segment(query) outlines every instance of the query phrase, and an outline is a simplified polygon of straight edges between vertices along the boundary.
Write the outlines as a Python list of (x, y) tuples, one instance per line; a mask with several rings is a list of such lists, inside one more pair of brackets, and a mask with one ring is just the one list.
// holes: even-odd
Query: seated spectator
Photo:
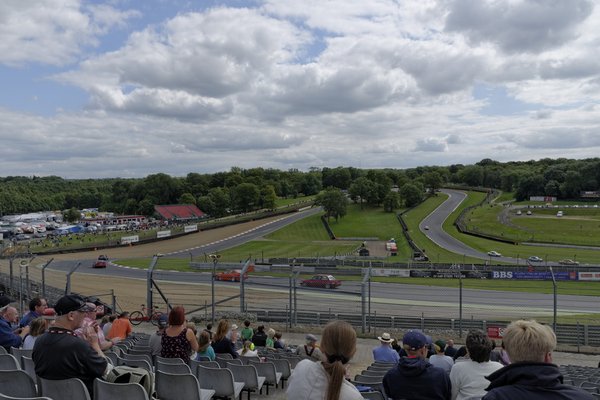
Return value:
[(434, 343), (434, 347), (437, 353), (429, 357), (429, 362), (434, 366), (442, 369), (449, 374), (451, 369), (453, 368), (454, 362), (452, 358), (445, 355), (445, 350), (446, 344), (441, 338)]
[(226, 336), (232, 343), (236, 349), (241, 348), (241, 344), (238, 343), (239, 339), (239, 334), (238, 327), (236, 324), (232, 324)]
[(323, 331), (321, 347), (324, 354), (323, 362), (312, 362), (307, 359), (300, 361), (296, 366), (289, 380), (289, 385), (286, 392), (288, 400), (310, 400), (314, 399), (335, 400), (363, 400), (362, 396), (355, 386), (345, 379), (346, 366), (356, 352), (356, 334), (351, 325), (342, 321), (332, 321), (326, 325)]
[(163, 315), (159, 319), (157, 324), (159, 328), (150, 336), (149, 341), (149, 345), (151, 352), (151, 356), (160, 356), (162, 349), (162, 336), (165, 330), (168, 326), (167, 316)]
[(112, 314), (108, 316), (108, 322), (105, 323), (102, 328), (104, 333), (105, 337), (110, 337), (109, 335), (111, 327), (115, 320), (116, 320), (117, 316), (113, 314)]
[(252, 342), (253, 342), (255, 346), (264, 347), (266, 347), (267, 335), (264, 331), (265, 328), (264, 325), (259, 325), (257, 329), (252, 338)]
[(450, 380), (447, 373), (443, 370), (432, 365), (426, 360), (427, 352), (427, 344), (428, 340), (422, 332), (418, 330), (407, 331), (402, 341), (408, 356), (400, 358), (398, 365), (387, 372), (383, 379), (383, 384), (384, 390), (388, 397), (395, 400), (401, 399), (422, 400), (448, 400), (451, 396), (451, 387)]
[(0, 299), (0, 346), (4, 347), (8, 352), (12, 346), (17, 348), (21, 347), (23, 340), (30, 330), (28, 326), (13, 331), (13, 325), (18, 324), (18, 313), (15, 307), (10, 306), (12, 300), (6, 296), (2, 296)]
[(505, 366), (509, 365), (511, 362), (507, 352), (506, 351), (505, 346), (503, 341), (501, 344), (500, 352), (499, 350), (500, 355), (500, 359), (499, 362)]
[(93, 383), (94, 379), (103, 377), (108, 371), (108, 363), (100, 348), (95, 330), (90, 326), (86, 327), (82, 338), (77, 337), (74, 331), (82, 325), (85, 314), (89, 308), (81, 297), (76, 295), (67, 295), (60, 298), (55, 306), (57, 316), (54, 326), (50, 327), (47, 332), (36, 339), (32, 356), (35, 366), (35, 372), (39, 377), (50, 380), (58, 380), (76, 378), (82, 380), (93, 398)]
[(385, 332), (379, 337), (380, 345), (376, 347), (372, 350), (374, 361), (386, 362), (390, 362), (397, 363), (399, 360), (399, 353), (390, 346), (394, 339), (391, 337), (389, 333)]
[(217, 327), (217, 330), (213, 338), (212, 346), (216, 354), (226, 353), (231, 354), (233, 358), (238, 358), (239, 356), (235, 349), (234, 344), (225, 336), (229, 330), (229, 321), (225, 319), (221, 319)]
[(133, 329), (131, 323), (129, 319), (129, 312), (124, 312), (119, 315), (117, 319), (113, 322), (109, 332), (109, 338), (113, 340), (118, 338), (119, 340), (123, 340), (127, 338), (132, 333)]
[(168, 327), (163, 331), (161, 342), (161, 357), (168, 358), (180, 358), (187, 363), (190, 359), (192, 351), (196, 352), (198, 349), (198, 343), (192, 329), (188, 328), (185, 318), (185, 309), (181, 306), (176, 306), (169, 312), (168, 321)]
[(452, 339), (448, 339), (446, 343), (446, 348), (444, 352), (444, 354), (454, 359), (455, 354), (456, 356), (457, 348), (454, 347), (454, 342)]
[(200, 361), (202, 357), (208, 357), (210, 361), (214, 361), (216, 357), (213, 347), (211, 345), (210, 336), (206, 330), (203, 330), (198, 337), (199, 347), (196, 356), (196, 360)]
[(97, 308), (95, 304), (91, 302), (87, 302), (88, 311), (86, 312), (84, 320), (81, 328), (79, 328), (75, 331), (76, 335), (82, 337), (84, 330), (87, 326), (91, 326), (97, 333), (100, 347), (104, 352), (109, 349), (113, 346), (113, 342), (105, 339), (103, 332), (100, 328), (96, 320), (96, 310)]
[(313, 361), (322, 361), (322, 354), (317, 344), (317, 338), (311, 334), (307, 334), (305, 338), (306, 340), (306, 344), (302, 346), (298, 346), (295, 353), (304, 359), (309, 359)]
[(453, 358), (455, 362), (455, 363), (461, 361), (467, 360), (469, 357), (466, 346), (461, 346), (463, 347), (458, 348)]
[(254, 344), (250, 341), (246, 340), (248, 341), (245, 341), (242, 348), (238, 350), (238, 354), (243, 357), (258, 357), (258, 351), (254, 350)]
[(276, 349), (280, 349), (285, 350), (287, 347), (283, 339), (282, 338), (282, 333), (280, 332), (276, 332), (274, 336), (274, 348)]
[(207, 323), (206, 328), (203, 330), (209, 334), (209, 337), (212, 342), (213, 337), (212, 326), (212, 324), (211, 323)]
[(492, 351), (492, 342), (488, 336), (482, 330), (473, 330), (468, 333), (466, 340), (466, 347), (470, 358), (454, 365), (450, 373), (450, 378), (452, 386), (452, 400), (464, 400), (476, 397), (481, 397), (486, 393), (485, 390), (489, 383), (485, 377), (497, 370), (502, 368), (502, 364), (494, 361), (490, 361), (490, 355)]
[(29, 303), (28, 308), (29, 306), (29, 312), (24, 315), (20, 321), (19, 324), (20, 327), (29, 326), (31, 322), (35, 319), (40, 317), (43, 315), (44, 311), (48, 306), (47, 303), (47, 299), (37, 297), (32, 299)]
[(28, 350), (33, 349), (36, 339), (41, 335), (47, 331), (48, 325), (48, 321), (42, 317), (40, 317), (35, 319), (29, 324), (30, 330), (29, 334), (24, 338), (23, 344), (22, 348)]
[(254, 334), (253, 330), (250, 326), (251, 324), (249, 320), (245, 320), (244, 323), (244, 327), (241, 331), (240, 335), (241, 339), (244, 343), (247, 339), (251, 341)]
[(552, 363), (552, 352), (556, 346), (556, 336), (550, 327), (542, 325), (534, 321), (519, 320), (511, 323), (504, 332), (503, 341), (507, 352), (512, 363), (492, 373), (487, 379), (491, 382), (487, 389), (488, 393), (482, 398), (486, 400), (543, 400), (573, 399), (582, 400), (591, 400), (596, 398), (591, 394), (571, 385), (562, 384), (563, 378), (557, 366)]
[(269, 329), (267, 332), (266, 347), (272, 349), (274, 348), (274, 337), (276, 332), (273, 328), (269, 328)]

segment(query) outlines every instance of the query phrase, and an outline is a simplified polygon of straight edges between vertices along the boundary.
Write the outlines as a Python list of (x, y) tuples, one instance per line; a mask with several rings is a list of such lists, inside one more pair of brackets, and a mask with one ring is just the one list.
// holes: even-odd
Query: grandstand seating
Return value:
[(234, 400), (237, 399), (244, 387), (244, 382), (238, 382), (234, 381), (233, 373), (228, 368), (209, 368), (201, 366), (198, 366), (197, 370), (198, 372), (197, 377), (201, 389), (214, 390), (216, 397), (230, 398)]
[(157, 371), (155, 376), (156, 380), (156, 391), (157, 395), (160, 400), (178, 400), (187, 399), (210, 400), (216, 392), (213, 390), (201, 389), (197, 379), (193, 374), (171, 374), (159, 371)]
[(272, 386), (278, 387), (282, 375), (281, 372), (277, 372), (275, 366), (272, 362), (255, 362), (251, 360), (249, 364), (255, 366), (259, 376), (263, 376), (266, 378), (264, 384), (266, 388), (266, 394), (269, 395), (269, 387)]
[(255, 367), (251, 365), (247, 365), (229, 364), (228, 369), (232, 372), (235, 382), (244, 382), (243, 391), (247, 391), (247, 396), (248, 400), (250, 400), (250, 394), (257, 391), (262, 394), (262, 386), (264, 385), (265, 377), (260, 376), (259, 377)]
[(0, 371), (0, 390), (3, 394), (16, 397), (33, 397), (37, 396), (37, 392), (35, 383), (31, 377), (24, 371), (17, 369), (13, 370), (6, 370)]
[(67, 400), (91, 400), (89, 393), (85, 385), (80, 379), (74, 378), (59, 380), (49, 380), (38, 377), (38, 386), (40, 389), (40, 394), (54, 399)]
[(94, 384), (94, 400), (148, 400), (149, 398), (143, 386), (137, 383), (113, 383), (104, 381), (99, 379), (95, 379)]

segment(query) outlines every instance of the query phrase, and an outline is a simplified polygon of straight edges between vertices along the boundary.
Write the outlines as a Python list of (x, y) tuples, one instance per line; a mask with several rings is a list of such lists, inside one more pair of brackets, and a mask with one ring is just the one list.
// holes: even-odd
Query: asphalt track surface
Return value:
[[(449, 288), (373, 282), (370, 287), (371, 297), (370, 307), (372, 314), (401, 316), (459, 318), (459, 289)], [(553, 294), (544, 294), (462, 289), (462, 318), (489, 319), (551, 316), (553, 312)], [(298, 309), (304, 311), (325, 311), (361, 313), (361, 282), (345, 281), (342, 287), (334, 290), (297, 287)], [(186, 257), (221, 251), (261, 237), (305, 217), (320, 212), (319, 208), (312, 208), (269, 222), (247, 231), (237, 233), (227, 238), (195, 247), (182, 249), (164, 255), (167, 257)], [(445, 191), (450, 195), (449, 199), (425, 219), (421, 226), (428, 225), (430, 229), (423, 231), (436, 243), (460, 254), (484, 256), (452, 238), (441, 229), (443, 222), (465, 197), (464, 193), (456, 191)], [(127, 278), (146, 279), (146, 270), (111, 265), (105, 269), (92, 269), (88, 267), (93, 260), (55, 261), (48, 268), (64, 271), (70, 271), (78, 261), (83, 265), (77, 273)], [(279, 307), (287, 302), (289, 291), (289, 278), (262, 276), (252, 276), (246, 283), (246, 289), (255, 293), (268, 293), (269, 298), (280, 295)], [(558, 315), (597, 313), (597, 298), (587, 296), (557, 295)], [(208, 272), (183, 272), (156, 270), (154, 278), (158, 280), (210, 286), (212, 275)], [(216, 287), (238, 288), (240, 283), (217, 282)]]

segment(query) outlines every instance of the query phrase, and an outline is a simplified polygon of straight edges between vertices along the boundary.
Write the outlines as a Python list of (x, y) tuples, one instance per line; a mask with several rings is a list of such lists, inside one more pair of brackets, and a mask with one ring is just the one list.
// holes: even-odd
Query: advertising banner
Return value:
[(125, 244), (129, 244), (139, 242), (139, 237), (138, 235), (135, 235), (131, 236), (127, 236), (121, 237), (120, 242), (122, 245)]
[(198, 231), (198, 225), (196, 224), (192, 225), (188, 225), (184, 226), (184, 232), (187, 233), (191, 232)]
[(372, 276), (385, 276), (406, 277), (410, 277), (410, 270), (402, 269), (391, 269), (373, 268), (371, 271)]
[(488, 326), (487, 329), (487, 335), (492, 339), (500, 339), (504, 336), (505, 327), (492, 326)]
[(579, 272), (578, 275), (578, 279), (584, 281), (600, 281), (600, 272)]
[(161, 238), (170, 237), (171, 235), (171, 231), (169, 230), (165, 230), (167, 231), (158, 231), (156, 235), (157, 235), (157, 238)]
[[(548, 271), (535, 271), (531, 272), (513, 271), (493, 271), (491, 278), (494, 279), (507, 279), (530, 280), (552, 280), (552, 274)], [(555, 272), (554, 276), (556, 280), (577, 280), (577, 272)]]

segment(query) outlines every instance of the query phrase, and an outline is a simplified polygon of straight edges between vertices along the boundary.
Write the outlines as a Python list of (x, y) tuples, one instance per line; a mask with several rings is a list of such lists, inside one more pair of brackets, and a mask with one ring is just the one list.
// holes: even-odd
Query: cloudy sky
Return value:
[(181, 177), (190, 172), (212, 172), (261, 166), (281, 169), (338, 166), (407, 168), (424, 165), (470, 164), (486, 158), (502, 161), (565, 157), (582, 158), (600, 155), (600, 0), (194, 0), (116, 0), (110, 1), (56, 0), (35, 1), (1, 0), (0, 9), (0, 175), (57, 175), (68, 178), (105, 177), (142, 177), (158, 171)]

